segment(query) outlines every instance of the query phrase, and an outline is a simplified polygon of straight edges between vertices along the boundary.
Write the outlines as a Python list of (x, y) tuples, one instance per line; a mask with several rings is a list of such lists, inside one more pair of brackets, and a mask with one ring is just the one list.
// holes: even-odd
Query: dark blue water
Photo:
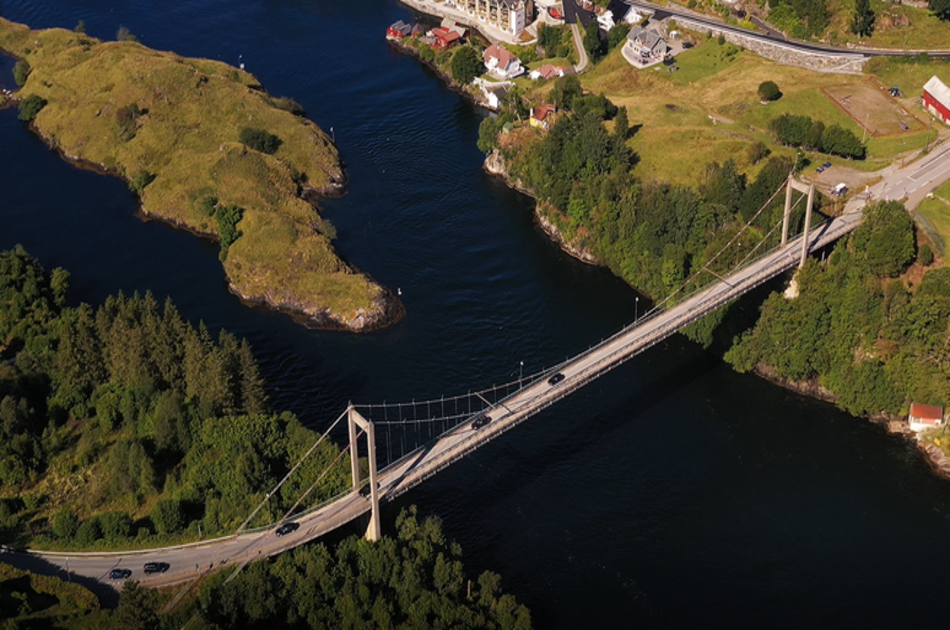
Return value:
[[(305, 330), (285, 316), (243, 306), (227, 290), (214, 245), (136, 217), (135, 203), (122, 182), (66, 165), (16, 120), (15, 111), (0, 112), (0, 249), (21, 242), (46, 265), (67, 267), (73, 274), (71, 299), (96, 303), (118, 290), (171, 296), (184, 316), (249, 337), (264, 366), (275, 408), (292, 410), (317, 427), (335, 418), (347, 402), (378, 402), (451, 395), (509, 380), (524, 360), (526, 374), (562, 360), (628, 323), (635, 309), (635, 293), (604, 271), (584, 266), (558, 251), (532, 223), (530, 201), (483, 175), (475, 143), (481, 115), (414, 60), (389, 50), (382, 37), (387, 25), (410, 14), (395, 2), (378, 0), (127, 2), (47, 0), (0, 0), (0, 16), (37, 27), (71, 27), (83, 19), (91, 35), (111, 39), (122, 24), (149, 46), (246, 65), (273, 94), (290, 96), (304, 105), (313, 120), (336, 135), (352, 182), (348, 196), (323, 204), (339, 233), (338, 248), (346, 259), (402, 295), (409, 316), (394, 328), (364, 336)], [(649, 627), (900, 627), (942, 620), (943, 569), (950, 564), (950, 484), (935, 480), (909, 448), (862, 421), (731, 370), (693, 345), (677, 337), (624, 366), (409, 493), (386, 513), (412, 502), (444, 519), (448, 534), (463, 544), (469, 569), (500, 571), (506, 589), (531, 607), (538, 628)], [(0, 63), (0, 83), (11, 84), (10, 62)]]

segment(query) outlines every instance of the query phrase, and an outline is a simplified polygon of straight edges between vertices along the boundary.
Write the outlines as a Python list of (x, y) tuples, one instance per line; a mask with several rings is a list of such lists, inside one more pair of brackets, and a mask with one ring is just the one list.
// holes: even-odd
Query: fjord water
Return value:
[[(304, 329), (285, 316), (241, 305), (227, 290), (213, 244), (136, 217), (136, 204), (121, 181), (69, 166), (17, 121), (14, 111), (0, 112), (0, 249), (21, 243), (47, 266), (64, 266), (72, 272), (71, 300), (98, 303), (108, 294), (149, 290), (173, 299), (184, 316), (249, 337), (264, 368), (275, 409), (290, 409), (318, 429), (333, 420), (347, 403), (422, 399), (477, 389), (515, 377), (523, 360), (526, 375), (585, 348), (633, 319), (636, 294), (604, 270), (584, 266), (558, 251), (532, 223), (530, 201), (483, 174), (475, 142), (482, 113), (445, 87), (421, 64), (390, 49), (382, 38), (386, 25), (411, 14), (392, 0), (290, 0), (157, 2), (86, 0), (0, 0), (0, 16), (35, 27), (71, 27), (83, 19), (90, 35), (110, 39), (123, 24), (147, 46), (243, 64), (273, 93), (302, 102), (310, 117), (335, 136), (352, 177), (348, 195), (322, 204), (340, 234), (336, 245), (347, 260), (394, 290), (400, 288), (409, 316), (391, 329), (362, 336)], [(491, 569), (502, 573), (504, 587), (530, 606), (539, 628), (656, 627), (896, 627), (942, 619), (943, 573), (950, 560), (950, 483), (935, 480), (910, 448), (866, 423), (728, 368), (679, 336), (627, 364), (436, 476), (386, 509), (389, 527), (397, 508), (413, 503), (444, 520), (447, 534), (462, 543), (469, 572)], [(10, 60), (0, 61), (0, 84), (11, 85)]]

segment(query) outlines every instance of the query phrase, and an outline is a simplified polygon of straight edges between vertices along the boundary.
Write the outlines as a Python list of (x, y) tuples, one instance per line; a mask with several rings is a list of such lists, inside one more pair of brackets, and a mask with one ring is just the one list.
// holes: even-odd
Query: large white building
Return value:
[(531, 0), (458, 0), (457, 7), (476, 19), (480, 22), (499, 29), (514, 36), (520, 35), (525, 29), (527, 15), (530, 11)]

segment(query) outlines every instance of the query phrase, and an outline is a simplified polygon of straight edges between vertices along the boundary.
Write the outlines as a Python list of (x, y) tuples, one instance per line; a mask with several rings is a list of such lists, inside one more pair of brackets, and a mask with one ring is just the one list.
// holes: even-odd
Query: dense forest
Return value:
[(934, 257), (927, 245), (916, 249), (913, 224), (903, 205), (897, 202), (878, 202), (867, 207), (865, 221), (850, 237), (839, 242), (826, 265), (811, 258), (798, 275), (800, 296), (791, 300), (778, 293), (771, 295), (763, 306), (761, 319), (754, 329), (746, 333), (725, 356), (741, 372), (760, 366), (768, 366), (776, 376), (797, 381), (814, 380), (837, 395), (837, 405), (854, 414), (901, 412), (907, 400), (944, 406), (950, 398), (950, 268), (928, 269), (917, 286), (910, 287), (900, 275), (918, 256), (922, 263), (931, 263)]
[[(559, 79), (548, 97), (559, 104), (557, 120), (546, 134), (522, 126), (506, 131), (504, 124), (516, 119), (509, 110), (483, 123), (479, 144), (483, 150), (497, 150), (505, 159), (511, 178), (529, 188), (537, 197), (540, 212), (553, 221), (571, 244), (591, 250), (618, 275), (662, 305), (664, 298), (711, 281), (745, 259), (777, 244), (785, 194), (775, 195), (789, 174), (802, 167), (785, 158), (769, 157), (766, 147), (749, 145), (749, 161), (766, 160), (751, 182), (731, 160), (707, 165), (702, 183), (695, 187), (640, 180), (630, 173), (636, 158), (624, 141), (629, 133), (626, 113), (601, 95), (584, 95), (575, 76)], [(786, 299), (780, 292), (766, 299), (758, 325), (731, 343), (728, 329), (717, 330), (729, 309), (723, 309), (684, 330), (687, 335), (707, 346), (722, 338), (726, 358), (740, 371), (756, 369), (775, 377), (818, 384), (835, 396), (839, 406), (853, 414), (902, 413), (910, 400), (944, 406), (950, 397), (950, 269), (928, 269), (935, 259), (929, 245), (917, 246), (914, 223), (901, 203), (883, 202), (869, 206), (863, 225), (839, 245), (826, 265), (812, 260), (799, 275), (800, 298)], [(808, 118), (785, 115), (774, 127), (790, 144), (822, 145), (842, 144), (841, 152), (864, 152), (859, 142)], [(793, 214), (791, 233), (800, 232), (805, 206), (799, 201)], [(917, 260), (916, 272), (910, 276), (902, 275)]]
[[(526, 128), (510, 134), (498, 133), (514, 116), (508, 112), (484, 121), (478, 146), (484, 150), (497, 150), (505, 157), (511, 179), (518, 180), (534, 192), (541, 209), (574, 244), (591, 249), (611, 270), (658, 302), (690, 280), (695, 287), (706, 283), (744, 259), (776, 243), (780, 235), (774, 228), (782, 218), (784, 195), (774, 195), (795, 167), (787, 158), (767, 157), (768, 149), (752, 145), (749, 152), (766, 161), (751, 183), (731, 159), (707, 165), (701, 187), (638, 180), (630, 171), (637, 158), (625, 143), (630, 132), (625, 109), (618, 109), (604, 95), (584, 95), (575, 75), (558, 79), (548, 98), (558, 103), (559, 115), (548, 133), (537, 134)], [(708, 345), (719, 314), (692, 328), (690, 335)], [(792, 231), (800, 230), (804, 215), (804, 202), (798, 202), (792, 217)], [(749, 220), (755, 228), (743, 232), (742, 238), (733, 239)], [(606, 121), (613, 121), (609, 132)]]
[(30, 628), (120, 630), (175, 630), (186, 626), (189, 630), (371, 628), (382, 630), (401, 628), (524, 630), (531, 628), (530, 612), (511, 595), (502, 593), (500, 575), (484, 571), (476, 580), (468, 580), (462, 564), (460, 546), (447, 540), (437, 518), (419, 519), (414, 506), (401, 512), (395, 522), (396, 535), (373, 543), (351, 536), (334, 545), (311, 544), (274, 558), (250, 564), (234, 578), (231, 572), (219, 572), (203, 582), (169, 612), (162, 612), (177, 590), (161, 593), (140, 587), (135, 581), (126, 582), (116, 610), (100, 610), (95, 597), (83, 588), (58, 579), (28, 574), (0, 564), (0, 600), (7, 604), (0, 608), (0, 621), (4, 629)]
[[(183, 320), (169, 300), (161, 306), (151, 294), (109, 297), (99, 308), (65, 306), (69, 274), (60, 268), (48, 273), (19, 246), (0, 256), (0, 533), (6, 541), (46, 547), (129, 546), (131, 540), (152, 544), (178, 537), (196, 538), (199, 525), (206, 536), (234, 528), (316, 439), (293, 415), (270, 413), (258, 367), (248, 343), (222, 331), (215, 340), (203, 324), (196, 327)], [(275, 519), (338, 453), (337, 447), (326, 442), (259, 516), (262, 524)], [(318, 501), (348, 486), (345, 461), (340, 462), (312, 500)]]

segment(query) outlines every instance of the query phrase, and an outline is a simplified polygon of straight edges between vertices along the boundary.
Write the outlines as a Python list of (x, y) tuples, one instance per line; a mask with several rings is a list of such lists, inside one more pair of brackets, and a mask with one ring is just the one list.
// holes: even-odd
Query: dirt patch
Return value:
[(825, 87), (823, 91), (838, 107), (844, 111), (872, 136), (892, 135), (922, 130), (924, 126), (920, 121), (904, 109), (903, 105), (888, 93), (883, 87), (871, 82), (865, 82)]

